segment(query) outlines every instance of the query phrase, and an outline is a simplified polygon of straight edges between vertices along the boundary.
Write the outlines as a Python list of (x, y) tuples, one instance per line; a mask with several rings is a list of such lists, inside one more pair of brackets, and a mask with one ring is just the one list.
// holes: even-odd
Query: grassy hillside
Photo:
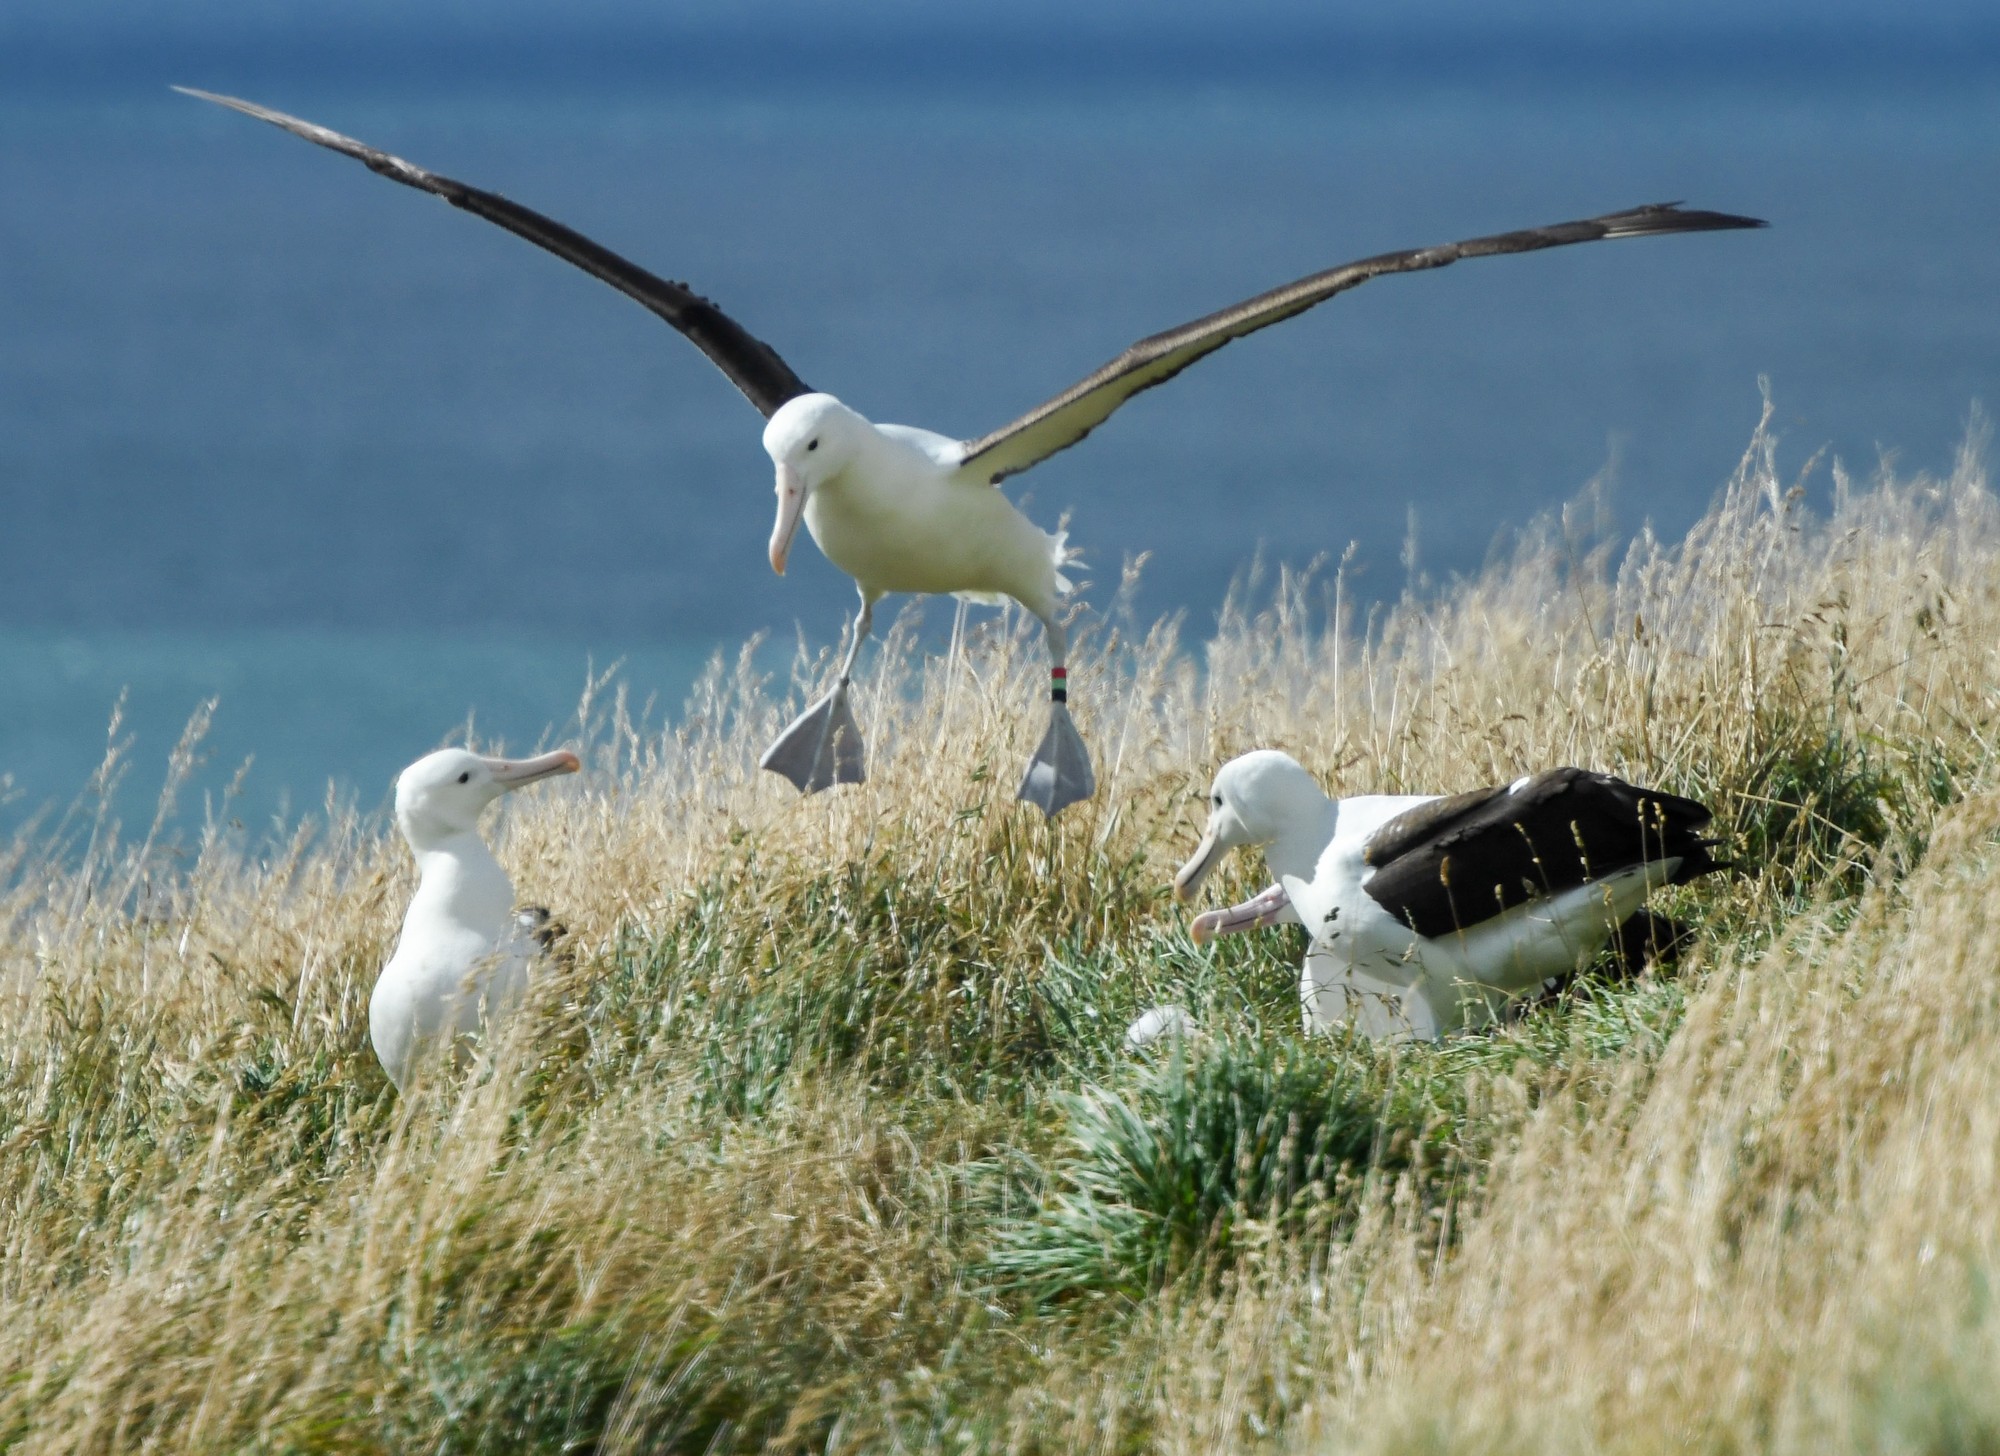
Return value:
[[(1530, 532), (1476, 578), (1355, 621), (1337, 579), (1277, 581), (1199, 647), (1112, 614), (1075, 653), (1074, 706), (1099, 759), (1100, 796), (1047, 826), (1011, 794), (1041, 720), (1039, 643), (997, 627), (974, 633), (955, 665), (891, 639), (862, 695), (874, 780), (807, 801), (753, 766), (759, 748), (832, 667), (822, 656), (785, 685), (718, 670), (671, 729), (638, 725), (615, 695), (582, 705), (586, 774), (511, 803), (496, 839), (524, 897), (558, 907), (573, 958), (478, 1064), (394, 1097), (366, 1045), (365, 1003), (413, 878), (386, 826), (333, 813), (279, 846), (247, 847), (224, 827), (174, 853), (87, 822), (10, 850), (0, 915), (0, 1448), (25, 1452), (401, 1452), (845, 1450), (1979, 1450), (2000, 1447), (2000, 1320), (1989, 1291), (2000, 1243), (2000, 522), (1973, 448), (1951, 480), (1845, 481), (1821, 514), (1778, 478), (1764, 433), (1689, 538), (1607, 551), (1579, 510)], [(1711, 803), (1745, 869), (1674, 893), (1702, 934), (1678, 977), (1590, 980), (1496, 1033), (1395, 1050), (1299, 1033), (1296, 930), (1194, 948), (1164, 886), (1199, 831), (1198, 793), (1221, 760), (1253, 745), (1285, 746), (1340, 792), (1459, 790), (1559, 762), (1607, 769)], [(1121, 1049), (1127, 1019), (1166, 999), (1193, 1010), (1201, 1036), (1151, 1057)], [(1238, 860), (1213, 893), (1255, 889), (1256, 865)]]

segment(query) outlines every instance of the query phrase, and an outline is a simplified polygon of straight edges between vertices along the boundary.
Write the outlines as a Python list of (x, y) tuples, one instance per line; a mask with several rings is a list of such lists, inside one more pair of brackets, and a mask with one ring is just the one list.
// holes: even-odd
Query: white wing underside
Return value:
[(1422, 938), (1361, 899), (1358, 881), (1340, 886), (1337, 875), (1321, 875), (1313, 883), (1286, 876), (1285, 887), (1315, 937), (1303, 968), (1301, 992), (1308, 1030), (1324, 1030), (1348, 1022), (1373, 1039), (1434, 1038), (1441, 1034), (1488, 1024), (1516, 997), (1539, 986), (1546, 977), (1577, 969), (1602, 947), (1614, 927), (1641, 905), (1647, 895), (1670, 881), (1680, 861), (1669, 859), (1636, 866), (1546, 898), (1529, 901), (1450, 937)]

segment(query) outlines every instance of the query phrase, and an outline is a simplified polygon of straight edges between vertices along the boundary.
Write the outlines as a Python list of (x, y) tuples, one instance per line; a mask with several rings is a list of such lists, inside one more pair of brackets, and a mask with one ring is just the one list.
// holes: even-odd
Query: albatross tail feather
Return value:
[[(1081, 563), (1081, 552), (1067, 546), (1068, 534), (1065, 527), (1053, 532), (1037, 532), (1042, 536), (1048, 559), (1054, 569), (1052, 576), (1056, 596), (1066, 596), (1075, 590), (1074, 583), (1064, 574), (1064, 567)], [(951, 593), (952, 597), (978, 605), (1004, 607), (1015, 598), (1005, 591), (962, 590)]]
[(1055, 569), (1055, 586), (1062, 595), (1069, 595), (1076, 588), (1070, 578), (1063, 574), (1065, 568), (1073, 564), (1081, 564), (1081, 552), (1068, 546), (1068, 532), (1066, 528), (1060, 528), (1052, 533), (1045, 533), (1048, 544), (1051, 562)]

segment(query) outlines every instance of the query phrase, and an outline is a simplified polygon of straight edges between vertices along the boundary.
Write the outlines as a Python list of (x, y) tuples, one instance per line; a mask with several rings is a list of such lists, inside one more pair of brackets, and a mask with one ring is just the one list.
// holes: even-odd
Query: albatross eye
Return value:
[(807, 451), (814, 451), (818, 448), (819, 442), (817, 438), (808, 441)]
[(469, 771), (465, 771), (460, 774), (457, 781), (461, 785), (469, 783), (470, 777)]
[(1223, 806), (1223, 797), (1219, 794), (1213, 795), (1211, 801), (1214, 807), (1219, 808)]

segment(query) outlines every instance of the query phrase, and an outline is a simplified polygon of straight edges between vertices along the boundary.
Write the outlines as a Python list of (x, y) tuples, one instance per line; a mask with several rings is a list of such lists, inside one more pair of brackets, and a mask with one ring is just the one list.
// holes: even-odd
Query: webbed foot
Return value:
[(859, 728), (850, 704), (848, 686), (844, 681), (830, 693), (812, 705), (783, 732), (762, 757), (759, 767), (783, 775), (805, 794), (819, 792), (836, 784), (865, 782), (865, 750)]
[(1063, 703), (1053, 703), (1049, 727), (1026, 772), (1017, 797), (1040, 808), (1050, 818), (1069, 805), (1093, 796), (1096, 786), (1089, 754)]

